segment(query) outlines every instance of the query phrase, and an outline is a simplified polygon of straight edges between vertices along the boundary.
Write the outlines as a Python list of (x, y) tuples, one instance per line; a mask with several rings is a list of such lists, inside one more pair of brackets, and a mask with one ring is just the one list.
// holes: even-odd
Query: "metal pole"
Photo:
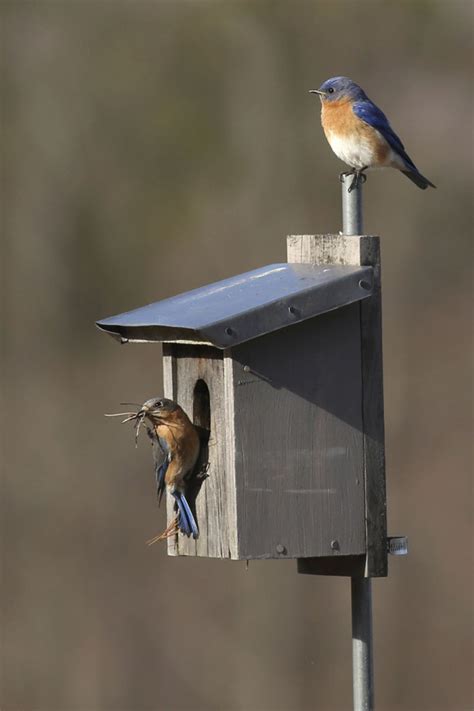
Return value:
[[(372, 620), (372, 607), (371, 584), (370, 578), (358, 577), (352, 577), (351, 582), (352, 631), (353, 681), (353, 705), (354, 711), (374, 711), (373, 665)], [(363, 235), (362, 196), (362, 181), (349, 192), (353, 179), (353, 175), (341, 176), (342, 188), (343, 229), (343, 235)]]
[(351, 580), (352, 624), (353, 681), (353, 705), (354, 711), (372, 711), (374, 707), (373, 666), (372, 625), (372, 606), (371, 583), (370, 578), (354, 577)]
[(343, 227), (342, 233), (345, 235), (363, 235), (362, 195), (362, 184), (365, 179), (363, 175), (358, 186), (354, 188), (350, 193), (349, 190), (354, 179), (354, 175), (341, 175), (342, 191)]

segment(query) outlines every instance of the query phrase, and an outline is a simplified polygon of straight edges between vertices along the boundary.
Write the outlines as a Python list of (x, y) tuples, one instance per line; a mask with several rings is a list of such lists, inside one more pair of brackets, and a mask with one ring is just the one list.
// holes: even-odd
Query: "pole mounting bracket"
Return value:
[(396, 536), (394, 537), (387, 537), (387, 550), (388, 554), (398, 556), (403, 556), (408, 554), (408, 540), (406, 536)]

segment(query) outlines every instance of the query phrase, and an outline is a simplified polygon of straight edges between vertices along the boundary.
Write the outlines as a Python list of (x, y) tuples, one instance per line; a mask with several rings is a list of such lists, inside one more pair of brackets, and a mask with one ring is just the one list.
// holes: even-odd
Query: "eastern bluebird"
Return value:
[(367, 96), (360, 86), (348, 78), (340, 76), (326, 80), (318, 90), (311, 90), (310, 93), (318, 94), (322, 103), (321, 122), (327, 139), (335, 154), (353, 169), (348, 173), (354, 175), (349, 191), (357, 186), (365, 170), (372, 168), (392, 167), (398, 169), (419, 187), (425, 190), (428, 186), (437, 187), (420, 173), (406, 152), (402, 143), (391, 127), (385, 115)]
[(196, 427), (192, 424), (187, 415), (177, 403), (169, 399), (163, 397), (148, 399), (137, 412), (119, 413), (110, 416), (128, 415), (123, 422), (134, 421), (136, 429), (136, 440), (142, 423), (147, 419), (153, 427), (147, 429), (153, 444), (158, 501), (160, 503), (166, 487), (175, 499), (178, 511), (177, 516), (161, 535), (147, 542), (151, 543), (166, 538), (180, 531), (189, 537), (198, 538), (199, 532), (195, 517), (186, 497), (185, 491), (195, 471), (201, 451), (201, 437)]
[(196, 539), (199, 535), (198, 527), (193, 513), (185, 495), (186, 484), (193, 473), (199, 457), (201, 442), (197, 431), (182, 408), (175, 402), (166, 398), (152, 398), (143, 404), (137, 415), (138, 420), (148, 419), (153, 426), (150, 435), (153, 442), (155, 434), (163, 457), (156, 457), (156, 471), (158, 500), (160, 504), (164, 492), (167, 487), (175, 500), (178, 508), (177, 525), (172, 524), (159, 538), (174, 534), (176, 527), (187, 536), (191, 535)]

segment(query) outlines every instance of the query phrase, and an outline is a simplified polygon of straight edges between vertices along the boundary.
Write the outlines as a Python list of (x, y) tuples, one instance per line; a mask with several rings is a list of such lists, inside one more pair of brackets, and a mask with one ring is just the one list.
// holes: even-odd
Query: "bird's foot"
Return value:
[(356, 171), (350, 186), (349, 185), (348, 192), (350, 193), (355, 189), (366, 182), (367, 178), (367, 176), (361, 171)]
[(152, 545), (157, 542), (164, 540), (173, 536), (178, 533), (178, 516), (175, 516), (174, 518), (164, 531), (160, 534), (146, 541), (148, 546)]
[(354, 170), (356, 169), (353, 169), (349, 171), (344, 171), (339, 174), (339, 178), (340, 182), (344, 182), (344, 178), (350, 176), (354, 176), (356, 171)]
[(210, 463), (206, 462), (199, 470), (196, 475), (196, 478), (200, 480), (204, 480), (208, 478), (209, 478), (208, 469), (209, 471)]
[(339, 178), (340, 182), (344, 182), (344, 178), (351, 176), (354, 176), (348, 189), (349, 194), (360, 185), (366, 182), (367, 178), (364, 172), (368, 168), (366, 167), (359, 170), (354, 169), (340, 173)]

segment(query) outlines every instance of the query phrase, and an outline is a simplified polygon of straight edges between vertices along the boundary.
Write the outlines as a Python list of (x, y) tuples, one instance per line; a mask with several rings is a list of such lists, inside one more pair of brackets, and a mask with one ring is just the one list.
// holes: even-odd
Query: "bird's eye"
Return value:
[(164, 403), (162, 402), (164, 401), (160, 400), (156, 402), (156, 407), (161, 409), (162, 408)]
[(328, 93), (330, 94), (334, 93), (334, 89), (335, 88), (331, 87), (329, 88), (328, 89)]

